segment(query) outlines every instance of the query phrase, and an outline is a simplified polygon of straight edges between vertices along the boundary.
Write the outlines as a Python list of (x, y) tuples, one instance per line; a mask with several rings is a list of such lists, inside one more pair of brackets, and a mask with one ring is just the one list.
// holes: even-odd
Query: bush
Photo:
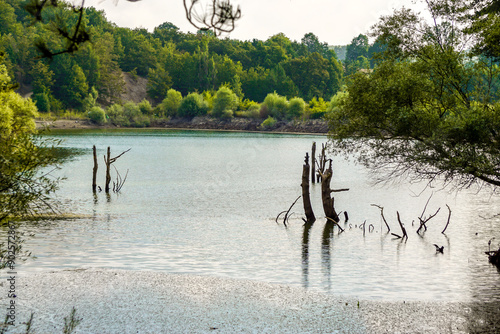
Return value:
[(259, 104), (253, 104), (247, 109), (245, 113), (245, 117), (249, 118), (256, 119), (260, 118), (260, 108), (261, 108)]
[(260, 105), (256, 102), (248, 99), (244, 99), (244, 100), (240, 102), (238, 108), (245, 111), (249, 109), (250, 107), (256, 105)]
[(322, 98), (317, 99), (315, 96), (309, 103), (306, 112), (309, 118), (312, 119), (317, 119), (321, 118), (325, 115), (328, 105), (328, 103)]
[(206, 102), (208, 106), (208, 110), (212, 110), (213, 106), (213, 101), (215, 93), (216, 92), (212, 90), (210, 91), (204, 90), (201, 95)]
[(150, 115), (153, 113), (153, 109), (149, 101), (145, 99), (144, 99), (136, 106), (138, 106), (142, 114), (146, 115)]
[(225, 86), (221, 86), (217, 92), (213, 100), (213, 106), (212, 115), (215, 117), (229, 118), (233, 116), (233, 112), (238, 106), (239, 100), (236, 94), (232, 92), (232, 90)]
[(139, 116), (142, 114), (140, 110), (139, 106), (132, 102), (128, 102), (123, 105), (123, 114), (128, 118), (129, 118), (131, 121), (134, 117)]
[(151, 122), (149, 117), (145, 115), (137, 115), (139, 116), (134, 116), (131, 120), (130, 124), (134, 127), (149, 127)]
[(288, 108), (288, 118), (291, 118), (290, 119), (299, 117), (304, 114), (306, 105), (304, 99), (300, 98), (295, 97), (297, 98), (293, 98), (289, 101)]
[(95, 106), (91, 108), (91, 109), (87, 114), (88, 117), (93, 123), (101, 125), (105, 123), (106, 123), (106, 116), (105, 111), (101, 108), (97, 106)]
[(192, 118), (192, 117), (206, 115), (208, 109), (208, 105), (201, 95), (197, 93), (191, 93), (182, 99), (182, 100), (178, 109), (178, 116)]
[(285, 118), (288, 111), (288, 102), (286, 97), (278, 95), (276, 92), (267, 95), (262, 104), (261, 111), (261, 117), (265, 116), (262, 111), (262, 108), (267, 107), (268, 116), (269, 115), (277, 119), (281, 119)]
[(175, 116), (181, 103), (182, 99), (182, 94), (179, 92), (173, 89), (169, 89), (166, 97), (156, 108), (159, 115), (160, 116)]
[(36, 106), (37, 106), (38, 111), (45, 113), (49, 113), (51, 109), (51, 105), (49, 97), (46, 93), (38, 93), (33, 95), (33, 101), (34, 101)]
[(277, 121), (272, 117), (270, 115), (267, 119), (262, 122), (261, 127), (261, 128), (266, 129), (270, 129), (274, 127)]
[(326, 111), (328, 113), (334, 113), (339, 111), (348, 95), (348, 93), (343, 91), (339, 91), (331, 98), (330, 102)]

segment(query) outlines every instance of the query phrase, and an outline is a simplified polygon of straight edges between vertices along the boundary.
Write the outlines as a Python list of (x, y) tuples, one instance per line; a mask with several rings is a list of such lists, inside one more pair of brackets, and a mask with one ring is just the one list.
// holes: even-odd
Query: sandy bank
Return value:
[[(18, 324), (29, 319), (30, 314), (34, 311), (33, 333), (62, 333), (64, 321), (74, 306), (82, 320), (75, 333), (467, 333), (471, 308), (467, 305), (459, 303), (391, 302), (360, 301), (356, 299), (340, 297), (289, 286), (259, 282), (211, 277), (160, 273), (93, 269), (22, 275), (16, 278), (16, 327), (10, 333), (24, 333), (26, 327)], [(2, 293), (1, 308), (5, 310), (9, 302), (6, 293)], [(8, 289), (6, 280), (2, 279), (4, 292)]]

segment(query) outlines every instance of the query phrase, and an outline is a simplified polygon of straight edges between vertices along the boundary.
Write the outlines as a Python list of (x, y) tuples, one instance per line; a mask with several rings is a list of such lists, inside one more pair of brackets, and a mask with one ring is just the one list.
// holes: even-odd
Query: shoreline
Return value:
[[(494, 332), (498, 329), (496, 313), (489, 311), (494, 308), (482, 308), (478, 303), (418, 301), (373, 301), (324, 293), (302, 288), (264, 282), (207, 276), (162, 273), (153, 271), (136, 271), (90, 268), (24, 274), (20, 273), (18, 279), (16, 325), (15, 330), (8, 332), (24, 333), (21, 323), (27, 321), (31, 313), (36, 313), (32, 325), (34, 332), (61, 332), (65, 320), (74, 306), (77, 318), (83, 319), (74, 333), (262, 333), (441, 333), (448, 332), (459, 333)], [(7, 307), (8, 299), (1, 299), (1, 307)]]
[(105, 124), (101, 125), (94, 124), (87, 120), (77, 119), (35, 120), (36, 130), (51, 129), (58, 130), (113, 129), (160, 129), (183, 130), (217, 131), (238, 132), (273, 133), (316, 135), (328, 135), (328, 126), (326, 120), (284, 121), (277, 122), (275, 126), (269, 129), (260, 129), (260, 121), (241, 118), (234, 118), (230, 120), (221, 120), (204, 116), (191, 119), (175, 119), (159, 122), (148, 127), (124, 127)]

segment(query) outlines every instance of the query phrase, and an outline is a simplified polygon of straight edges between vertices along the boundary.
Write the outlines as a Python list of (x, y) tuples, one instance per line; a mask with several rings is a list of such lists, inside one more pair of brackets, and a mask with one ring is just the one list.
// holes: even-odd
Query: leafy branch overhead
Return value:
[[(431, 20), (424, 20), (419, 14), (407, 9), (396, 10), (392, 15), (382, 17), (379, 23), (373, 27), (372, 36), (387, 48), (380, 54), (380, 60), (371, 73), (355, 73), (347, 83), (348, 93), (341, 103), (341, 107), (331, 118), (332, 139), (336, 142), (332, 147), (340, 153), (348, 155), (355, 153), (361, 163), (377, 172), (380, 181), (393, 180), (402, 177), (418, 182), (423, 179), (433, 183), (436, 178), (463, 189), (477, 183), (500, 186), (500, 132), (500, 105), (496, 88), (499, 84), (500, 68), (494, 58), (476, 50), (481, 34), (469, 30), (471, 20), (476, 10), (456, 0), (425, 0)], [(490, 27), (486, 27), (480, 33), (486, 33)]]
[(241, 18), (241, 11), (238, 5), (235, 9), (230, 0), (183, 0), (186, 16), (189, 22), (198, 29), (207, 31), (212, 30), (216, 36), (222, 33), (228, 33), (234, 30), (236, 21)]
[[(55, 56), (66, 53), (73, 53), (78, 50), (81, 45), (89, 41), (91, 37), (91, 33), (84, 23), (85, 5), (85, 0), (81, 0), (80, 4), (75, 4), (71, 5), (61, 0), (30, 0), (25, 7), (26, 11), (32, 16), (34, 22), (48, 23), (51, 30), (57, 33), (65, 43), (64, 48), (54, 51), (46, 40), (40, 39), (35, 42), (38, 49), (41, 53), (41, 57), (51, 59)], [(195, 27), (203, 31), (212, 31), (216, 35), (223, 33), (228, 33), (234, 30), (236, 21), (241, 18), (241, 11), (239, 5), (235, 8), (229, 0), (183, 0), (186, 16), (189, 22)], [(74, 15), (73, 17), (66, 17), (66, 12), (58, 10), (71, 8)], [(137, 2), (141, 0), (126, 0), (130, 2)]]

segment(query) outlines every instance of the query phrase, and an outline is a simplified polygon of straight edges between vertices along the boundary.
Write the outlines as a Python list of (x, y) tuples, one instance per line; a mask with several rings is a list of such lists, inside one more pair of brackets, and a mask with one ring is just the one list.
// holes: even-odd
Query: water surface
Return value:
[[(55, 132), (49, 136), (63, 139), (63, 147), (83, 149), (85, 153), (64, 164), (54, 175), (66, 178), (57, 194), (63, 209), (87, 218), (51, 222), (37, 227), (23, 226), (24, 231), (35, 233), (24, 245), (38, 257), (18, 267), (18, 271), (26, 272), (95, 267), (219, 276), (288, 284), (338, 294), (381, 300), (476, 300), (483, 301), (500, 300), (500, 276), (496, 268), (489, 264), (484, 253), (492, 236), (498, 243), (500, 218), (492, 216), (500, 212), (500, 200), (488, 192), (465, 191), (453, 193), (427, 188), (422, 184), (373, 186), (367, 172), (362, 167), (335, 157), (332, 188), (350, 188), (348, 192), (334, 193), (337, 211), (348, 211), (350, 219), (343, 233), (328, 229), (323, 218), (319, 185), (312, 185), (311, 194), (317, 221), (309, 232), (303, 230), (301, 201), (296, 204), (288, 229), (275, 222), (276, 215), (287, 208), (301, 193), (300, 186), (303, 160), (313, 141), (324, 143), (327, 137), (272, 134), (160, 130), (91, 131)], [(92, 144), (98, 147), (99, 163), (98, 184), (104, 189), (103, 155), (109, 145), (113, 156), (131, 148), (114, 164), (123, 177), (128, 169), (127, 180), (120, 193), (107, 196), (102, 192), (94, 196), (91, 191), (92, 169)], [(386, 229), (380, 217), (380, 210), (370, 204), (381, 205), (393, 232), (400, 234), (395, 211), (400, 213), (410, 236), (406, 242), (395, 239)], [(433, 194), (425, 215), (429, 215), (441, 207), (439, 214), (429, 222), (427, 232), (420, 236), (416, 234), (416, 223), (431, 193)], [(452, 219), (445, 235), (441, 233), (448, 216), (447, 203), (452, 209)], [(445, 245), (444, 254), (437, 254), (433, 244)], [(358, 226), (364, 222), (373, 226), (364, 232)]]

